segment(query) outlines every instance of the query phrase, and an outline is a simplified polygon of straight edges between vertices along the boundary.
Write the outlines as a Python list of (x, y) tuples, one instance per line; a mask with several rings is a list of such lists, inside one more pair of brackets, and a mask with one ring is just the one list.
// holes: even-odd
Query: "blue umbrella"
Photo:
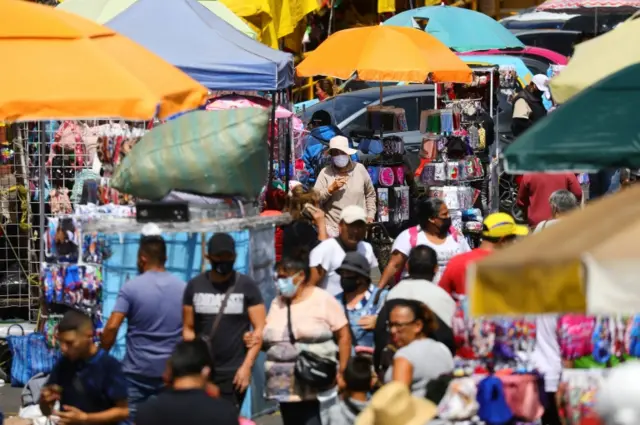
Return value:
[(484, 14), (464, 8), (445, 6), (423, 7), (409, 10), (396, 15), (385, 21), (384, 25), (421, 28), (438, 39), (453, 50), (462, 52), (495, 49), (516, 48), (521, 48), (525, 47), (508, 29), (492, 18)]

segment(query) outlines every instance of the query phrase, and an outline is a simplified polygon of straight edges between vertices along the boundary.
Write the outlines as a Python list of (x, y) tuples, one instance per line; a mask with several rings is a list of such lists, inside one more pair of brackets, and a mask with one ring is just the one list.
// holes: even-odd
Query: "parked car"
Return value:
[(533, 29), (529, 30), (514, 30), (512, 31), (521, 42), (528, 46), (545, 48), (559, 53), (566, 56), (570, 56), (573, 52), (573, 47), (579, 40), (582, 35), (581, 31), (574, 31), (555, 29)]

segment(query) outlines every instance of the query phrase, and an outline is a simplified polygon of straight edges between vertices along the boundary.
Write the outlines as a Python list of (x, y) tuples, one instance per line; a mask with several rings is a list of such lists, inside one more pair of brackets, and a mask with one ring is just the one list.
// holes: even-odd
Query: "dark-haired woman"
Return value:
[(421, 202), (418, 206), (418, 226), (412, 227), (400, 233), (392, 245), (392, 254), (388, 264), (383, 273), (379, 282), (380, 287), (391, 285), (397, 273), (401, 272), (406, 276), (405, 266), (410, 252), (415, 246), (425, 245), (430, 247), (436, 251), (438, 259), (438, 268), (433, 283), (437, 285), (449, 261), (454, 256), (472, 250), (463, 235), (453, 228), (450, 213), (444, 201), (438, 198), (431, 198)]
[(393, 344), (397, 349), (393, 359), (393, 365), (385, 372), (385, 382), (398, 381), (407, 385), (415, 396), (423, 398), (426, 394), (427, 383), (432, 380), (444, 374), (451, 373), (454, 367), (453, 357), (449, 349), (443, 344), (427, 337), (437, 329), (437, 322), (432, 312), (424, 305), (416, 301), (406, 300), (395, 305), (391, 311), (389, 317), (388, 326)]
[[(265, 395), (267, 399), (279, 401), (283, 425), (321, 425), (319, 396), (320, 391), (298, 380), (294, 373), (295, 363), (300, 350), (310, 351), (318, 356), (339, 361), (338, 383), (341, 381), (340, 374), (345, 368), (351, 352), (351, 339), (346, 316), (340, 303), (326, 291), (315, 286), (307, 285), (310, 272), (308, 259), (289, 259), (285, 257), (276, 269), (278, 295), (271, 304), (264, 333), (263, 347), (266, 352), (265, 370), (266, 376), (266, 384)], [(288, 325), (288, 309), (290, 309), (291, 326), (295, 339), (295, 344), (291, 343)]]

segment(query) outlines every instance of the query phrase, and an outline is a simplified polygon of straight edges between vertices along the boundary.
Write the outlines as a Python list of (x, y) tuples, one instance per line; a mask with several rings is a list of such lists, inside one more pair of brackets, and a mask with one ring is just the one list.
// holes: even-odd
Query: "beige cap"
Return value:
[(329, 150), (333, 149), (338, 150), (348, 155), (354, 155), (358, 151), (349, 147), (349, 143), (348, 139), (344, 136), (335, 136), (330, 139)]
[(361, 207), (353, 205), (347, 207), (343, 209), (340, 215), (340, 221), (343, 221), (348, 224), (351, 224), (357, 221), (367, 221), (367, 216), (365, 210)]

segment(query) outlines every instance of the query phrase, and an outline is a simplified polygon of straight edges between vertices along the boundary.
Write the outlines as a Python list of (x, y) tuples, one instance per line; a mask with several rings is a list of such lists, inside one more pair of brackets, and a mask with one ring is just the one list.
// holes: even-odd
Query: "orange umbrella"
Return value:
[(176, 68), (132, 41), (107, 28), (75, 15), (51, 7), (20, 0), (0, 0), (0, 57), (5, 59), (0, 75), (0, 121), (7, 121), (73, 118), (120, 117), (130, 119), (149, 119), (155, 116), (162, 118), (197, 107), (205, 101), (208, 90)]
[(425, 32), (413, 28), (386, 26), (370, 26), (339, 31), (333, 34), (303, 60), (296, 68), (297, 75), (303, 77), (322, 75), (345, 79), (351, 78), (355, 72), (358, 79), (368, 81), (397, 81), (422, 83), (429, 77), (435, 82), (449, 82), (468, 83), (472, 81), (472, 70), (446, 46), (434, 37)]

